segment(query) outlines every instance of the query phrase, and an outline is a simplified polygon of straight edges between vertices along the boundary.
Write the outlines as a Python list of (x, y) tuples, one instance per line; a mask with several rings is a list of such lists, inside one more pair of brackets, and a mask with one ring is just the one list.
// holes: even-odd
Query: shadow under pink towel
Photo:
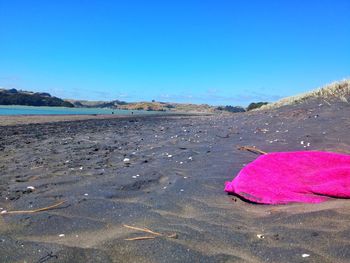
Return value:
[(299, 152), (282, 152), (270, 153), (261, 156), (254, 161), (245, 166), (234, 179), (232, 182), (226, 182), (225, 191), (239, 196), (252, 202), (264, 204), (283, 204), (291, 202), (317, 203), (325, 201), (330, 197), (339, 198), (350, 198), (350, 155), (326, 152), (312, 151), (301, 151)]

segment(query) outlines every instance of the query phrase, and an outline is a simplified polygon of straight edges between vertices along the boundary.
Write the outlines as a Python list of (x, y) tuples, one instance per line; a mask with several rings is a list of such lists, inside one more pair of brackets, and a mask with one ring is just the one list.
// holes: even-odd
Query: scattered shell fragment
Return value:
[(302, 254), (302, 257), (305, 258), (310, 256), (310, 254)]
[(264, 239), (264, 235), (262, 234), (257, 234), (257, 237), (260, 239)]
[(66, 234), (60, 234), (57, 236), (62, 237), (66, 236), (64, 235)]
[(35, 190), (35, 187), (33, 186), (27, 186), (27, 189), (31, 190)]

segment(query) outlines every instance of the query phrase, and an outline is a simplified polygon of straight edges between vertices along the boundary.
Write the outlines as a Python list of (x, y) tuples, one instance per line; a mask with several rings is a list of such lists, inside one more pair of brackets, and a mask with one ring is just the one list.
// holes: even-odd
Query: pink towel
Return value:
[(283, 204), (291, 202), (317, 203), (325, 201), (330, 197), (341, 198), (350, 198), (350, 155), (326, 152), (310, 151), (304, 151), (300, 152), (279, 152), (263, 155), (247, 165), (242, 169), (232, 182), (226, 182), (225, 189), (226, 192), (235, 194), (256, 203), (269, 204)]

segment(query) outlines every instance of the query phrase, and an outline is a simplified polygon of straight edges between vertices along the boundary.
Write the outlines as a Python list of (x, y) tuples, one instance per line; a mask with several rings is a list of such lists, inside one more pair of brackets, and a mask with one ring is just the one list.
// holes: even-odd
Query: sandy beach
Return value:
[[(336, 199), (319, 204), (259, 205), (246, 202), (223, 191), (225, 182), (233, 179), (244, 165), (258, 158), (255, 154), (238, 150), (237, 146), (255, 146), (267, 152), (307, 150), (320, 150), (344, 153), (350, 153), (350, 105), (344, 102), (328, 103), (314, 101), (272, 110), (226, 115), (200, 116), (154, 116), (114, 118), (103, 117), (70, 119), (36, 119), (12, 117), (0, 118), (0, 211), (29, 210), (52, 205), (60, 201), (66, 202), (55, 209), (29, 214), (0, 214), (0, 262), (348, 262), (350, 257), (350, 200)], [(153, 239), (129, 241), (124, 239), (152, 235), (125, 227), (124, 224), (142, 228), (147, 228), (162, 234)]]

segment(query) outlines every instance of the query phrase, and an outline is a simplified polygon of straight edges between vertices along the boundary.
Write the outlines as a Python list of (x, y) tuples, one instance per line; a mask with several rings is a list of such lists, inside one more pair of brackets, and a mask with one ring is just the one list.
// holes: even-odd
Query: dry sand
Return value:
[[(223, 192), (224, 182), (233, 178), (244, 165), (256, 158), (254, 154), (236, 150), (237, 145), (253, 145), (265, 151), (324, 150), (350, 153), (350, 106), (344, 102), (325, 104), (314, 102), (272, 110), (223, 116), (164, 116), (99, 119), (7, 126), (0, 127), (0, 207), (9, 211), (14, 210), (32, 209), (53, 204), (61, 200), (68, 200), (60, 208), (33, 214), (0, 215), (0, 262), (275, 262), (350, 262), (350, 200), (333, 200), (320, 204), (295, 204), (275, 206), (259, 205), (245, 202)], [(124, 239), (148, 234), (125, 228), (123, 224), (149, 228), (155, 231), (166, 234), (177, 233), (178, 239), (161, 237), (152, 240), (128, 241)], [(130, 158), (130, 165), (123, 162), (125, 158)], [(32, 185), (36, 190), (26, 189)]]

